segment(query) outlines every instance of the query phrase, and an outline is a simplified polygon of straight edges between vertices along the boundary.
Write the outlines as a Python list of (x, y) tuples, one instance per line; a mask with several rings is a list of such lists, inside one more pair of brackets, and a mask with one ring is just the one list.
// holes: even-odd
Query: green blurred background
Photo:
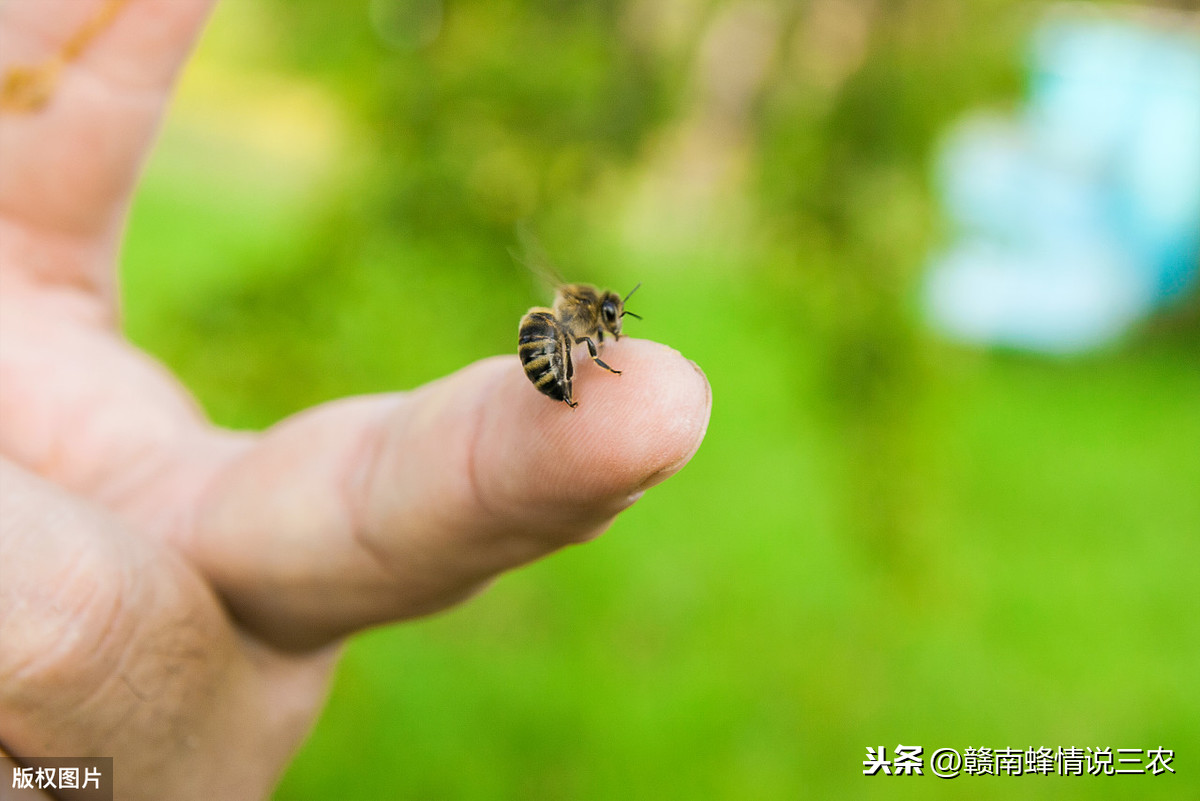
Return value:
[[(360, 0), (346, 3), (237, 0), (220, 5), (187, 73), (137, 199), (123, 261), (126, 331), (179, 373), (219, 424), (260, 429), (308, 405), (347, 394), (408, 389), (484, 356), (513, 351), (518, 317), (546, 296), (509, 254), (517, 222), (527, 221), (568, 278), (626, 290), (641, 280), (634, 334), (670, 343), (706, 369), (715, 397), (708, 437), (691, 465), (624, 515), (604, 538), (509, 575), (468, 605), (433, 619), (365, 634), (349, 644), (324, 715), (278, 789), (275, 799), (1197, 798), (1200, 794), (1200, 536), (1200, 308), (1193, 298), (1107, 351), (1067, 361), (953, 347), (924, 333), (913, 296), (927, 251), (943, 236), (927, 176), (939, 131), (968, 108), (1011, 108), (1022, 94), (1021, 47), (1042, 3), (990, 0), (752, 2)], [(866, 745), (944, 747), (1100, 746), (1175, 749), (1177, 775), (1099, 778), (863, 778)]]

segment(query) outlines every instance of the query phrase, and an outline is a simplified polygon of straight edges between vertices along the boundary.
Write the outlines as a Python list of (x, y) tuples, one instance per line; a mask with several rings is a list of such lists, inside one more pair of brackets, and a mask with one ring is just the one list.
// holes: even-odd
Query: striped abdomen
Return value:
[(519, 328), (518, 354), (528, 378), (539, 391), (551, 398), (574, 406), (572, 385), (573, 365), (571, 360), (569, 338), (557, 322), (552, 311), (548, 309), (536, 308), (531, 310), (522, 318)]

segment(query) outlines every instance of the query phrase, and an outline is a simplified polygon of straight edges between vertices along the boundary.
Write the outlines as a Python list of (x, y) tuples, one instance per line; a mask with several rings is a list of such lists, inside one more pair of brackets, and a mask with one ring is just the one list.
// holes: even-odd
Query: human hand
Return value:
[[(206, 422), (187, 393), (160, 365), (128, 344), (117, 330), (115, 259), (131, 193), (177, 72), (208, 12), (209, 0), (131, 0), (59, 74), (44, 108), (0, 115), (0, 752), (23, 756), (113, 756), (119, 798), (260, 798), (266, 795), (318, 712), (341, 638), (366, 626), (431, 613), (463, 599), (504, 571), (599, 533), (646, 488), (673, 474), (695, 453), (707, 425), (711, 395), (702, 373), (675, 352), (654, 343), (624, 339), (605, 352), (626, 372), (619, 379), (583, 364), (575, 377), (580, 409), (552, 402), (529, 386), (515, 355), (491, 358), (409, 393), (345, 399), (303, 412), (258, 435), (221, 430)], [(42, 62), (97, 14), (105, 0), (14, 0), (0, 6), (0, 78), (13, 66)]]

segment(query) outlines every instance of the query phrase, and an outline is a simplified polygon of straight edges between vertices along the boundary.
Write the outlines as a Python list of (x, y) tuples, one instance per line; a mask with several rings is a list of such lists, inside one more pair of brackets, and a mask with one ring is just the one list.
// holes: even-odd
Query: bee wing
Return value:
[(519, 250), (509, 249), (514, 260), (526, 267), (551, 293), (567, 283), (551, 261), (548, 255), (527, 223), (519, 222), (515, 229)]

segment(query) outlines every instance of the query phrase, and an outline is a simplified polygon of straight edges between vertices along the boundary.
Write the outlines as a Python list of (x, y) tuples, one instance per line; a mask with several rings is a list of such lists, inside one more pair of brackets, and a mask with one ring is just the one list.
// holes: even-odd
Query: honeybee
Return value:
[(623, 298), (612, 292), (584, 284), (559, 284), (552, 308), (536, 307), (529, 310), (520, 321), (518, 353), (527, 377), (540, 392), (573, 408), (578, 405), (573, 396), (573, 382), (574, 368), (571, 353), (573, 347), (581, 343), (586, 345), (591, 359), (600, 367), (614, 374), (622, 372), (606, 364), (599, 356), (606, 332), (616, 340), (620, 337), (622, 318), (626, 315), (641, 319), (639, 315), (625, 309), (624, 304), (639, 287), (640, 283)]

